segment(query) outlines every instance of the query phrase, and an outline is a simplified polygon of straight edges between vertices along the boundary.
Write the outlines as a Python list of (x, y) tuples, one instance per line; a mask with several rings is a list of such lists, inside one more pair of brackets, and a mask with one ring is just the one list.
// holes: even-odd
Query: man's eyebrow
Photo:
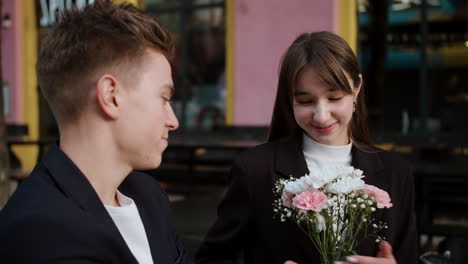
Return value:
[(171, 90), (170, 91), (170, 96), (173, 96), (174, 95), (175, 89), (173, 84), (164, 84), (162, 88), (165, 89)]

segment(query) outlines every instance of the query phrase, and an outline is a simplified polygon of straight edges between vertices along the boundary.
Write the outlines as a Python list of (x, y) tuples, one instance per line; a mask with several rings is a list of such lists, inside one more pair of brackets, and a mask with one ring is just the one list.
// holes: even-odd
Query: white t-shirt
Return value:
[(348, 145), (336, 146), (325, 145), (315, 141), (305, 134), (303, 136), (303, 151), (304, 155), (309, 171), (315, 169), (319, 169), (332, 166), (337, 166), (344, 165), (349, 166), (351, 163), (351, 153), (352, 143), (346, 144)]
[(117, 192), (117, 198), (120, 206), (114, 206), (104, 205), (119, 230), (130, 250), (139, 263), (146, 264), (152, 264), (153, 262), (148, 240), (147, 237), (144, 226), (135, 203), (131, 198), (127, 197), (118, 191)]

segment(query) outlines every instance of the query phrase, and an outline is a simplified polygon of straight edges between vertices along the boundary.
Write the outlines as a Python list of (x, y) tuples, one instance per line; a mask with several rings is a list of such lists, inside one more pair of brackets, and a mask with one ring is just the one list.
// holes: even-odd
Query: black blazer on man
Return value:
[[(2, 263), (71, 263), (138, 263), (134, 257), (107, 211), (89, 182), (76, 166), (55, 144), (35, 168), (29, 178), (23, 182), (0, 213), (0, 258)], [(169, 203), (165, 194), (154, 179), (143, 173), (132, 172), (124, 181), (119, 188), (122, 193), (135, 201), (147, 235), (154, 263), (158, 264), (187, 263), (186, 254), (180, 243), (171, 218)]]
[[(278, 217), (274, 217), (272, 204), (275, 198), (272, 190), (276, 181), (281, 178), (299, 177), (309, 173), (302, 150), (302, 134), (292, 137), (258, 146), (246, 152), (235, 161), (231, 173), (231, 182), (229, 190), (218, 209), (218, 218), (207, 235), (196, 256), (196, 263), (235, 263), (239, 252), (243, 252), (245, 264), (257, 263), (280, 264), (287, 260), (293, 260), (300, 264), (320, 264), (319, 255), (313, 244), (297, 225), (291, 221), (281, 222)], [(393, 205), (392, 209), (377, 210), (374, 216), (377, 221), (386, 221), (389, 228), (384, 236), (393, 247), (395, 256), (399, 264), (417, 263), (417, 245), (415, 219), (413, 211), (413, 179), (409, 164), (391, 153), (369, 147), (365, 151), (352, 147), (352, 165), (364, 171), (364, 181), (387, 191), (391, 197)], [(369, 239), (359, 241), (357, 252), (363, 255), (375, 256), (378, 250), (375, 240)]]

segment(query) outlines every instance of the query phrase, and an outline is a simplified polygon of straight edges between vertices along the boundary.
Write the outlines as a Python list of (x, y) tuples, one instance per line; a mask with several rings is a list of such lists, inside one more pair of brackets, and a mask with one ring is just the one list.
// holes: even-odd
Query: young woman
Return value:
[(378, 244), (372, 238), (360, 239), (356, 250), (363, 256), (350, 256), (347, 261), (357, 263), (417, 263), (417, 245), (415, 219), (413, 211), (413, 179), (409, 164), (391, 153), (372, 147), (366, 121), (366, 111), (361, 74), (356, 56), (346, 42), (337, 35), (327, 32), (303, 33), (289, 47), (282, 60), (277, 93), (268, 143), (259, 146), (247, 151), (237, 158), (232, 167), (230, 188), (218, 209), (218, 218), (208, 233), (196, 257), (196, 263), (235, 263), (240, 254), (245, 263), (283, 263), (289, 259), (301, 264), (320, 263), (319, 255), (313, 244), (294, 222), (281, 222), (273, 213), (272, 205), (275, 198), (272, 190), (276, 181), (281, 178), (300, 177), (317, 168), (340, 164), (351, 165), (364, 171), (365, 182), (387, 191), (392, 199), (393, 208), (377, 211), (373, 217), (378, 221), (385, 221), (389, 227), (383, 235), (388, 241)]

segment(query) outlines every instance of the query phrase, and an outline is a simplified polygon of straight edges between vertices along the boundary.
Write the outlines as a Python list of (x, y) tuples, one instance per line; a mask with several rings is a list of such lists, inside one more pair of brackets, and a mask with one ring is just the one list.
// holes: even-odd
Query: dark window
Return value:
[(146, 11), (156, 17), (164, 26), (170, 30), (176, 40), (176, 52), (173, 64), (173, 71), (176, 90), (173, 106), (178, 117), (182, 128), (209, 128), (219, 125), (223, 125), (225, 121), (225, 13), (225, 1), (205, 0), (146, 0)]

